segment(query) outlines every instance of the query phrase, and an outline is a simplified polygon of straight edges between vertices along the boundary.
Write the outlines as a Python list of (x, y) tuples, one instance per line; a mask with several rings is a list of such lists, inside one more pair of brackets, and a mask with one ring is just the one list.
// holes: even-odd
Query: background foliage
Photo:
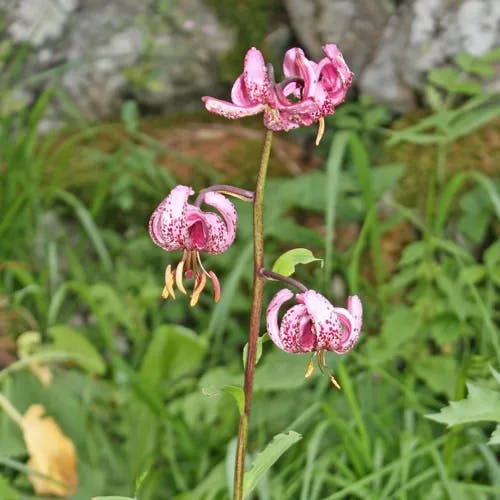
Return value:
[[(343, 389), (334, 391), (326, 377), (303, 378), (308, 357), (286, 355), (264, 340), (257, 372), (250, 441), (254, 493), (259, 499), (412, 498), (488, 499), (500, 496), (500, 471), (497, 459), (500, 415), (498, 322), (500, 274), (498, 155), (500, 102), (498, 96), (485, 93), (473, 78), (490, 60), (473, 61), (464, 56), (457, 60), (457, 72), (437, 71), (429, 74), (425, 110), (395, 119), (389, 110), (360, 96), (329, 118), (319, 167), (284, 176), (275, 157), (266, 197), (266, 258), (269, 268), (280, 254), (293, 247), (308, 247), (325, 262), (298, 266), (296, 276), (341, 304), (349, 292), (361, 295), (366, 311), (360, 347), (345, 357), (331, 356), (328, 360)], [(74, 499), (116, 494), (145, 499), (226, 499), (230, 489), (238, 412), (235, 402), (242, 379), (242, 349), (246, 340), (251, 279), (251, 215), (249, 206), (239, 202), (240, 222), (236, 244), (226, 254), (205, 259), (221, 278), (223, 297), (215, 307), (208, 293), (201, 296), (199, 307), (191, 309), (183, 298), (163, 303), (160, 298), (164, 265), (176, 259), (151, 244), (146, 227), (150, 212), (178, 181), (179, 171), (169, 167), (181, 158), (191, 166), (193, 186), (226, 181), (233, 173), (206, 164), (201, 150), (188, 155), (166, 147), (159, 137), (174, 132), (176, 124), (145, 120), (132, 101), (125, 103), (119, 123), (84, 123), (43, 135), (37, 134), (47, 104), (59, 91), (50, 83), (34, 105), (10, 111), (2, 101), (0, 121), (0, 365), (0, 393), (23, 415), (30, 404), (41, 403), (76, 446), (80, 484)], [(0, 499), (35, 498), (28, 478), (27, 449), (19, 426), (5, 413), (0, 411)], [(248, 153), (230, 159), (248, 189), (258, 143), (252, 140), (242, 146)], [(290, 136), (308, 149), (313, 131), (304, 129)], [(36, 368), (49, 368), (53, 380), (44, 386)], [(2, 73), (0, 88), (9, 87), (9, 73)], [(271, 283), (266, 288), (267, 299), (278, 289)]]

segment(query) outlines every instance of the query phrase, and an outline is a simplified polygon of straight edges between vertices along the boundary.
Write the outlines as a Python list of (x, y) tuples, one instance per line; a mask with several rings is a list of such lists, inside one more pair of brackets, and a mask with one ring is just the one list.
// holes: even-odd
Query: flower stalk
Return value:
[(307, 287), (297, 280), (293, 279), (263, 268), (260, 270), (260, 274), (265, 277), (269, 279), (280, 281), (284, 283), (294, 287), (299, 290), (299, 292), (303, 293), (307, 291)]
[(266, 133), (254, 191), (253, 220), (254, 258), (253, 283), (253, 293), (246, 365), (244, 381), (244, 410), (240, 418), (236, 453), (234, 477), (234, 500), (243, 500), (243, 486), (245, 459), (248, 437), (248, 425), (251, 408), (257, 346), (262, 311), (263, 291), (265, 278), (261, 273), (264, 263), (264, 238), (263, 234), (264, 190), (272, 142), (272, 131), (268, 129)]

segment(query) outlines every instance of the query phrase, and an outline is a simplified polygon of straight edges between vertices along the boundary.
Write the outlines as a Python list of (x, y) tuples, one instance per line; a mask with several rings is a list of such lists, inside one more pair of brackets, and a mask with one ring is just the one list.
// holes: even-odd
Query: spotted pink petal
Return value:
[(188, 250), (204, 250), (208, 243), (210, 229), (206, 219), (206, 214), (202, 212), (199, 207), (187, 204), (185, 215), (187, 227), (187, 235), (184, 242), (184, 248)]
[(284, 345), (281, 338), (280, 329), (278, 322), (279, 311), (284, 302), (288, 301), (293, 297), (293, 293), (287, 289), (282, 289), (273, 297), (268, 306), (266, 314), (266, 319), (267, 331), (271, 339), (280, 349), (285, 350)]
[(244, 63), (243, 78), (246, 94), (252, 104), (264, 104), (270, 101), (271, 85), (268, 76), (267, 70), (262, 53), (254, 47), (253, 47), (247, 51)]
[(223, 220), (217, 214), (209, 212), (204, 213), (205, 220), (209, 228), (207, 241), (204, 250), (210, 253), (215, 254), (221, 253), (228, 249), (234, 241), (236, 232), (236, 228), (238, 217), (235, 207), (226, 197), (219, 193), (215, 192), (207, 192), (204, 196), (204, 203), (217, 209), (222, 216)]
[(353, 348), (359, 337), (362, 324), (362, 305), (358, 296), (350, 296), (348, 299), (348, 310), (341, 308), (335, 308), (335, 310), (343, 327), (343, 330), (340, 345), (333, 349), (336, 352), (340, 354), (347, 352)]
[(308, 313), (311, 317), (314, 325), (317, 339), (317, 350), (325, 349), (330, 350), (340, 348), (341, 334), (341, 324), (332, 304), (322, 295), (312, 289), (297, 295), (297, 301), (302, 303), (306, 306)]
[(221, 100), (212, 97), (205, 96), (202, 99), (208, 111), (225, 117), (229, 119), (237, 119), (261, 113), (266, 107), (262, 104), (256, 104), (252, 106), (239, 106), (230, 102)]
[(242, 74), (236, 80), (233, 85), (231, 92), (231, 99), (234, 104), (241, 107), (251, 107), (255, 105), (250, 99), (246, 91), (245, 83)]
[(159, 205), (153, 213), (149, 221), (149, 233), (154, 243), (165, 250), (169, 251), (183, 249), (187, 235), (188, 229), (186, 218), (187, 200), (194, 192), (190, 187), (182, 185), (177, 185), (170, 193)]
[(298, 48), (292, 48), (286, 52), (283, 63), (283, 72), (286, 77), (298, 77), (304, 79), (304, 84), (302, 90), (300, 91), (296, 88), (294, 91), (295, 97), (299, 99), (304, 99), (314, 95), (318, 81), (317, 64), (314, 62), (306, 58), (302, 49)]
[(280, 130), (288, 131), (303, 126), (308, 126), (315, 122), (320, 116), (320, 110), (317, 104), (314, 100), (310, 99), (292, 105), (279, 107), (279, 110), (270, 108), (267, 109), (264, 114), (264, 125), (271, 130), (279, 131)]
[(327, 57), (323, 58), (318, 64), (317, 70), (320, 76), (321, 84), (327, 93), (331, 106), (334, 107), (340, 104), (344, 101), (352, 82), (353, 74), (349, 69), (339, 49), (333, 44), (328, 44), (323, 47), (324, 52)]
[(280, 328), (280, 335), (284, 351), (292, 353), (300, 353), (309, 352), (316, 349), (317, 343), (317, 338), (315, 334), (313, 323), (305, 305), (298, 304), (291, 307), (283, 316)]

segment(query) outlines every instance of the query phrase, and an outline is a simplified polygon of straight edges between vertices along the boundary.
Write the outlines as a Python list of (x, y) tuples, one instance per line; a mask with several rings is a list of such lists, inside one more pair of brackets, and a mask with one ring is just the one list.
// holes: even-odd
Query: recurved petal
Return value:
[(265, 106), (262, 104), (257, 104), (250, 106), (241, 106), (222, 100), (207, 96), (202, 98), (202, 99), (208, 111), (225, 117), (229, 119), (236, 119), (257, 114), (265, 110)]
[(339, 49), (333, 44), (327, 44), (322, 48), (327, 57), (324, 58), (319, 62), (317, 70), (320, 76), (322, 85), (327, 93), (332, 106), (336, 106), (340, 104), (344, 101), (346, 94), (352, 83), (353, 74), (348, 67)]
[(363, 310), (361, 301), (357, 295), (349, 296), (347, 301), (348, 309), (352, 318), (352, 330), (351, 335), (349, 341), (349, 345), (347, 350), (351, 349), (357, 341), (359, 337), (362, 325)]
[(353, 347), (356, 342), (359, 335), (359, 330), (356, 336), (353, 326), (353, 319), (350, 313), (345, 309), (336, 307), (335, 311), (341, 325), (341, 337), (339, 342), (334, 345), (332, 343), (331, 350), (339, 354), (347, 352)]
[(306, 98), (314, 95), (317, 82), (318, 74), (316, 69), (318, 65), (313, 61), (307, 59), (302, 49), (298, 48), (292, 48), (286, 52), (283, 63), (283, 72), (286, 77), (300, 77), (304, 82), (301, 95), (297, 95), (298, 89), (296, 91), (296, 97), (301, 98)]
[(247, 94), (245, 87), (245, 83), (242, 74), (236, 80), (233, 85), (231, 92), (231, 99), (234, 104), (241, 107), (250, 107), (254, 105), (250, 100)]
[(362, 304), (358, 296), (350, 296), (347, 301), (348, 309), (340, 308), (334, 308), (343, 329), (340, 344), (332, 350), (340, 354), (347, 352), (353, 348), (359, 337), (362, 324)]
[(251, 103), (255, 104), (259, 103), (264, 104), (268, 102), (270, 98), (271, 87), (264, 59), (262, 53), (254, 47), (253, 47), (247, 51), (244, 63), (243, 79), (246, 93)]
[(234, 241), (236, 232), (236, 227), (238, 218), (236, 210), (231, 201), (221, 194), (216, 192), (207, 192), (204, 196), (204, 203), (217, 209), (223, 217), (224, 221), (216, 214), (209, 212), (205, 212), (205, 220), (209, 228), (209, 232), (205, 250), (210, 253), (215, 254), (223, 252), (229, 248)]
[(306, 306), (302, 304), (297, 304), (290, 308), (283, 317), (280, 329), (280, 335), (285, 351), (293, 353), (302, 353), (316, 350), (317, 340), (312, 319), (307, 310)]
[(187, 235), (187, 224), (185, 215), (188, 197), (194, 193), (194, 192), (189, 186), (177, 185), (170, 193), (159, 205), (153, 213), (149, 221), (149, 232), (151, 237), (155, 244), (168, 251), (184, 248), (185, 242)]
[(317, 350), (326, 349), (331, 350), (340, 346), (341, 336), (341, 326), (333, 305), (322, 295), (313, 290), (309, 290), (301, 294), (297, 295), (297, 301), (302, 302), (306, 308), (313, 321), (317, 339)]
[(280, 349), (285, 350), (280, 334), (280, 328), (278, 322), (279, 311), (284, 302), (288, 301), (293, 297), (293, 293), (287, 289), (282, 289), (273, 297), (268, 306), (266, 313), (266, 319), (267, 331), (271, 339)]

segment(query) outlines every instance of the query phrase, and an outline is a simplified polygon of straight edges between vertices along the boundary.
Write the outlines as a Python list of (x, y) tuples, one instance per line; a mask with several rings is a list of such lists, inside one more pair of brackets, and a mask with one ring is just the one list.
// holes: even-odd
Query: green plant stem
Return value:
[(248, 346), (244, 383), (244, 410), (240, 418), (235, 462), (234, 481), (234, 500), (243, 500), (243, 488), (245, 457), (246, 453), (248, 430), (248, 425), (251, 407), (257, 345), (260, 327), (263, 292), (265, 279), (259, 272), (264, 266), (263, 208), (264, 196), (264, 189), (272, 142), (272, 131), (267, 130), (265, 138), (254, 192), (253, 221), (254, 256), (253, 291)]

